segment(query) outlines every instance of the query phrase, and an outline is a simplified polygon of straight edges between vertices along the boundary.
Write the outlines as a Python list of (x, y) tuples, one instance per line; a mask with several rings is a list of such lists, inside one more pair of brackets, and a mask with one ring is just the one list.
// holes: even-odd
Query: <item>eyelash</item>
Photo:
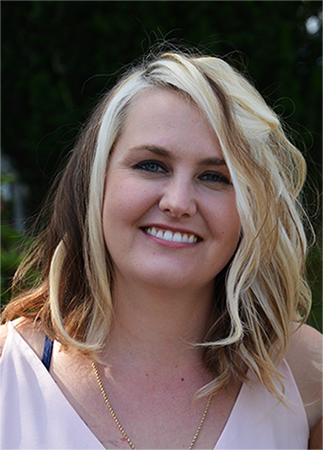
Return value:
[[(204, 178), (206, 182), (210, 182), (223, 183), (228, 185), (232, 185), (232, 184), (227, 177), (220, 173), (216, 172), (208, 172), (203, 174), (198, 178), (202, 179)], [(206, 179), (208, 176), (216, 178), (217, 179)]]
[[(168, 173), (169, 171), (165, 165), (158, 161), (150, 160), (146, 161), (144, 161), (139, 163), (134, 166), (134, 169), (141, 170), (151, 173)], [(156, 170), (152, 169), (151, 166), (156, 166), (154, 167), (158, 169)], [(149, 167), (150, 165), (150, 169)]]
[[(168, 174), (169, 170), (164, 164), (159, 161), (151, 160), (146, 160), (148, 161), (143, 161), (133, 166), (134, 170), (141, 170), (153, 174)], [(202, 181), (209, 183), (223, 183), (227, 185), (233, 185), (226, 176), (218, 172), (212, 172), (205, 172), (198, 177)]]

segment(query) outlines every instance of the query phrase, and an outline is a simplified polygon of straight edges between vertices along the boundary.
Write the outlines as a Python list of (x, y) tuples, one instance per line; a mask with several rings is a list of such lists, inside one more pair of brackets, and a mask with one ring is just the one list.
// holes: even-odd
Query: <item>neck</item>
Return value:
[(205, 334), (205, 327), (211, 312), (213, 292), (213, 286), (209, 286), (196, 292), (176, 292), (165, 289), (156, 289), (144, 287), (135, 287), (125, 283), (115, 285), (114, 300), (116, 312), (114, 325), (108, 340), (106, 358), (107, 362), (117, 358), (126, 363), (128, 356), (132, 366), (137, 365), (156, 365), (166, 367), (183, 364), (201, 363), (201, 348), (191, 345), (202, 341)]

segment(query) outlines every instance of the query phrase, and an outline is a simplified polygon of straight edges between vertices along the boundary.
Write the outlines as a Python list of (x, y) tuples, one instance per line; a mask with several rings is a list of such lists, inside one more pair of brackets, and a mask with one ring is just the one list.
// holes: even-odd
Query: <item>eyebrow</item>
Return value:
[[(154, 154), (172, 159), (174, 159), (174, 157), (171, 152), (163, 147), (156, 146), (150, 145), (141, 145), (130, 149), (135, 151), (140, 150), (145, 150), (149, 151)], [(226, 163), (224, 159), (216, 157), (208, 157), (202, 159), (198, 161), (198, 164), (202, 166), (204, 165), (211, 166), (226, 166)]]

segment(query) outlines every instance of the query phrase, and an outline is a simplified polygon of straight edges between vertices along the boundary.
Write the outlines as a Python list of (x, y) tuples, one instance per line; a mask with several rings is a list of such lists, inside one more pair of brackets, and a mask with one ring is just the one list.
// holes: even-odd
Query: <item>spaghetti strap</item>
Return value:
[(48, 371), (49, 371), (52, 353), (53, 346), (53, 342), (46, 334), (45, 340), (42, 358), (42, 362), (45, 366)]

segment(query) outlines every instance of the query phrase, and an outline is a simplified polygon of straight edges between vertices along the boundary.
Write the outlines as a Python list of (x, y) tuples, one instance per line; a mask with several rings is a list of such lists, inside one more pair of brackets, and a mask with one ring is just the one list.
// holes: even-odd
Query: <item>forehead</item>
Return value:
[(167, 120), (171, 111), (173, 114), (180, 113), (179, 116), (185, 120), (189, 114), (191, 119), (194, 117), (200, 122), (202, 118), (202, 113), (191, 99), (183, 93), (178, 92), (170, 89), (164, 89), (150, 88), (136, 95), (132, 100), (126, 112), (126, 119), (130, 116), (139, 116), (144, 120), (156, 115), (161, 119)]
[(124, 122), (119, 141), (134, 146), (144, 144), (153, 144), (157, 143), (162, 146), (169, 147), (173, 147), (180, 144), (189, 146), (197, 145), (200, 150), (211, 151), (215, 149), (220, 149), (219, 141), (216, 133), (204, 115), (195, 104), (195, 103), (185, 96), (175, 91), (151, 89), (135, 97), (127, 109)]

